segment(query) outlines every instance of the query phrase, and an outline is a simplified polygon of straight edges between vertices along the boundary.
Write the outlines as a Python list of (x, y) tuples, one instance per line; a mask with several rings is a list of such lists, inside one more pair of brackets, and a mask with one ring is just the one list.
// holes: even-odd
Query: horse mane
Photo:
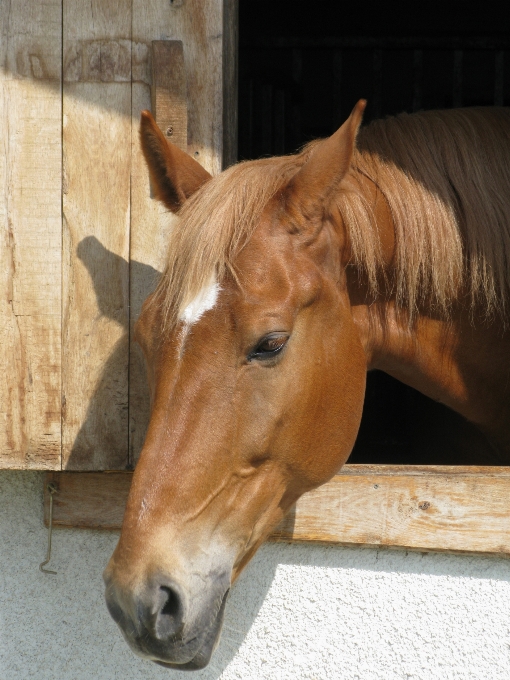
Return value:
[(366, 271), (372, 293), (377, 293), (378, 273), (382, 263), (379, 240), (372, 211), (361, 191), (362, 176), (367, 177), (376, 184), (388, 203), (394, 224), (396, 245), (394, 287), (397, 304), (413, 314), (420, 302), (425, 302), (443, 316), (448, 316), (452, 303), (465, 295), (471, 311), (483, 309), (487, 320), (496, 314), (504, 319), (510, 288), (510, 108), (467, 108), (404, 114), (373, 122), (360, 130), (350, 172), (337, 196), (337, 202), (350, 236), (355, 263)]
[[(495, 313), (504, 317), (510, 286), (510, 110), (494, 108), (471, 108), (400, 115), (371, 123), (360, 130), (350, 172), (342, 183), (336, 199), (350, 238), (354, 264), (366, 272), (372, 294), (376, 294), (383, 264), (378, 234), (372, 209), (362, 191), (363, 176), (372, 180), (386, 198), (394, 222), (396, 247), (394, 292), (397, 304), (411, 313), (425, 300), (445, 316), (459, 295), (468, 295), (471, 309), (482, 304), (488, 317)], [(249, 240), (267, 203), (289, 180), (305, 162), (317, 142), (311, 142), (300, 154), (239, 163), (210, 180), (185, 203), (179, 214), (180, 223), (171, 231), (168, 262), (156, 292), (156, 298), (162, 301), (166, 323), (174, 325), (185, 308), (215, 278), (220, 281), (228, 270), (235, 275), (234, 262), (237, 253)]]

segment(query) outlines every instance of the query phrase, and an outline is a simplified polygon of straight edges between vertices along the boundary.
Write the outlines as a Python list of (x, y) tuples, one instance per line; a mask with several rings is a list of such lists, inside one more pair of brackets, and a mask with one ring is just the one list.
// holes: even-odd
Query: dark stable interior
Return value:
[[(480, 105), (510, 105), (510, 13), (505, 3), (490, 1), (475, 3), (432, 0), (426, 3), (365, 1), (361, 3), (342, 3), (337, 0), (239, 0), (239, 160), (293, 152), (312, 139), (329, 135), (345, 120), (359, 97), (369, 100), (364, 121), (405, 111)], [(498, 456), (482, 434), (461, 416), (380, 371), (369, 372), (363, 416), (357, 441), (349, 463), (498, 465)]]

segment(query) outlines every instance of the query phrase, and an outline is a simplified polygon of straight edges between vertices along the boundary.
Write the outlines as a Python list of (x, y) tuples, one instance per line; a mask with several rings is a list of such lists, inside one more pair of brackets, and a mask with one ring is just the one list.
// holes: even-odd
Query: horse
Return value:
[(180, 218), (170, 237), (168, 264), (154, 293), (146, 301), (136, 325), (136, 338), (145, 354), (151, 397), (151, 418), (127, 503), (120, 539), (104, 574), (107, 607), (136, 654), (171, 668), (196, 669), (206, 666), (218, 641), (229, 588), (263, 541), (301, 495), (330, 479), (343, 466), (353, 447), (361, 418), (367, 370), (380, 369), (453, 409), (480, 428), (492, 442), (498, 463), (510, 462), (510, 342), (509, 321), (510, 257), (510, 110), (478, 108), (403, 114), (361, 126), (365, 102), (360, 100), (342, 126), (331, 137), (311, 143), (295, 155), (242, 162), (212, 178), (195, 160), (166, 140), (149, 112), (142, 112), (140, 135), (154, 196)]

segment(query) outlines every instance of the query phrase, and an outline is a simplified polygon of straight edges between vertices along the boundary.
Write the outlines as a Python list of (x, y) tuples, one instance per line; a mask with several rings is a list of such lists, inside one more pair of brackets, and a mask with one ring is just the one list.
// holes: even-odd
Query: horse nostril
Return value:
[(160, 589), (162, 591), (166, 594), (167, 599), (161, 610), (161, 615), (166, 615), (171, 617), (175, 617), (179, 613), (180, 605), (180, 600), (176, 592), (169, 587), (161, 586)]
[(181, 598), (174, 588), (167, 586), (160, 586), (158, 599), (160, 603), (159, 611), (156, 616), (155, 627), (156, 636), (160, 639), (166, 639), (177, 636), (183, 626), (183, 610)]

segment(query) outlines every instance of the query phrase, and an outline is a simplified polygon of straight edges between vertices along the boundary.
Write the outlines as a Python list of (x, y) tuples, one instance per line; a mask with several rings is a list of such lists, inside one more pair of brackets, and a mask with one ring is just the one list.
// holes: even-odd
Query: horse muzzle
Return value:
[(197, 670), (207, 665), (219, 639), (230, 582), (230, 574), (214, 572), (191, 579), (195, 587), (190, 591), (174, 579), (162, 574), (152, 577), (135, 589), (120, 587), (107, 568), (104, 578), (106, 587), (105, 598), (109, 612), (120, 628), (128, 644), (136, 654), (164, 666), (181, 670)]

